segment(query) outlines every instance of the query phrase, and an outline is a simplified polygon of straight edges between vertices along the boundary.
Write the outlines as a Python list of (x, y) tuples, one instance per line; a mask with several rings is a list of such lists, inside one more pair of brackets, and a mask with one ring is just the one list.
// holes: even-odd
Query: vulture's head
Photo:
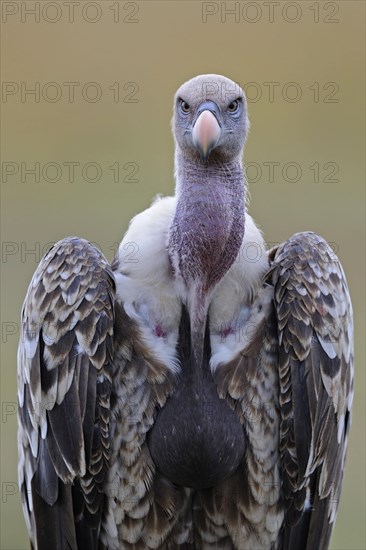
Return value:
[(174, 103), (173, 132), (177, 148), (183, 156), (196, 161), (200, 158), (204, 163), (216, 160), (230, 162), (241, 158), (249, 127), (245, 94), (238, 84), (222, 75), (208, 74), (198, 76), (186, 82), (177, 90)]

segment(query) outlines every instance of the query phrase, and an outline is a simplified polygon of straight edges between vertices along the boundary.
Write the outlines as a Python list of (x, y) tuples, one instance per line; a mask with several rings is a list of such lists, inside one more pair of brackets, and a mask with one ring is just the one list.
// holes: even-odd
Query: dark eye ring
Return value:
[(238, 100), (234, 100), (229, 104), (227, 108), (228, 112), (232, 113), (236, 113), (238, 111), (239, 107), (239, 102)]
[(184, 113), (188, 113), (190, 110), (190, 106), (187, 102), (182, 99), (181, 101), (180, 99), (180, 105), (181, 109)]

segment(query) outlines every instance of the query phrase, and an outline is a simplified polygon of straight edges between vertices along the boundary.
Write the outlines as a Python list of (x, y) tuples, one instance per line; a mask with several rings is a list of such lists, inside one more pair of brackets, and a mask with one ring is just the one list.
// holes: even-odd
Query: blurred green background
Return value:
[[(364, 268), (365, 235), (364, 230), (364, 73), (365, 5), (363, 1), (311, 2), (163, 2), (77, 1), (74, 6), (55, 2), (2, 2), (2, 184), (2, 333), (1, 388), (2, 415), (1, 476), (2, 484), (1, 549), (21, 549), (29, 547), (17, 489), (16, 402), (16, 353), (21, 305), (31, 277), (43, 251), (65, 235), (78, 235), (97, 243), (111, 260), (117, 243), (121, 239), (131, 216), (148, 206), (154, 195), (173, 193), (173, 144), (170, 131), (173, 93), (182, 82), (198, 74), (213, 72), (226, 75), (247, 88), (252, 127), (244, 156), (249, 165), (251, 211), (270, 243), (282, 241), (296, 231), (312, 229), (332, 242), (345, 268), (355, 310), (356, 392), (350, 447), (338, 520), (331, 546), (333, 550), (365, 549), (365, 471)], [(39, 182), (27, 171), (39, 163)], [(25, 93), (33, 88), (37, 95)]]

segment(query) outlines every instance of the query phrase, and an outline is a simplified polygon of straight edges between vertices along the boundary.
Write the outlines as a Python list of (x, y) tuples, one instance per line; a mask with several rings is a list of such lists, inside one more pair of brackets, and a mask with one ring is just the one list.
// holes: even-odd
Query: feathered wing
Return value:
[(109, 425), (113, 346), (115, 287), (113, 275), (104, 256), (88, 242), (77, 238), (68, 238), (57, 243), (41, 261), (30, 284), (23, 307), (21, 336), (18, 351), (19, 423), (19, 477), (23, 507), (34, 549), (96, 548), (104, 496), (102, 490), (107, 468), (109, 452)]
[(283, 489), (286, 511), (281, 546), (285, 550), (322, 550), (327, 549), (335, 519), (340, 496), (353, 394), (353, 336), (352, 307), (345, 277), (339, 260), (324, 240), (314, 233), (301, 233), (295, 235), (272, 253), (272, 268), (268, 277), (274, 286), (274, 304), (278, 327), (279, 355), (280, 410), (281, 414), (280, 431), (280, 448)]

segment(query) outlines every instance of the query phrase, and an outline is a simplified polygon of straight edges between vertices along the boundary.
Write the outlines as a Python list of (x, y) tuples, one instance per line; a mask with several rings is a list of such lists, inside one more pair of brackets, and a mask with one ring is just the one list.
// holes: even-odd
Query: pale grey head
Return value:
[(196, 161), (200, 158), (205, 162), (213, 163), (218, 160), (227, 161), (241, 160), (243, 149), (249, 129), (245, 94), (238, 84), (222, 75), (208, 74), (198, 76), (184, 83), (176, 92), (174, 101), (173, 132), (177, 149), (182, 155)]

